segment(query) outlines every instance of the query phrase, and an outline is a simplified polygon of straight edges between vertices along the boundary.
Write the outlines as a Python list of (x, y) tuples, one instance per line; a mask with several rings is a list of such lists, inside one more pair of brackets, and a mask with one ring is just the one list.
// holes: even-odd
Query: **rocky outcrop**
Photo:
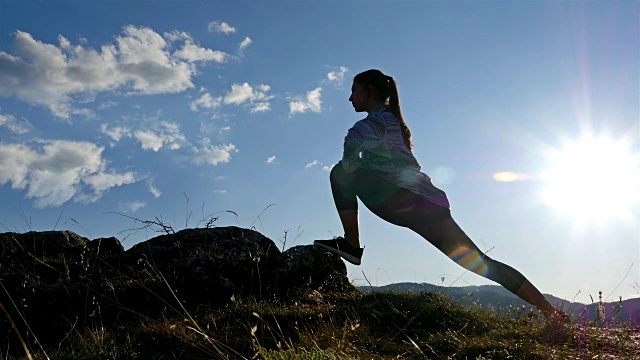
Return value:
[[(232, 296), (236, 299), (247, 298), (283, 302), (323, 301), (328, 296), (358, 291), (348, 282), (345, 265), (338, 257), (309, 245), (297, 246), (281, 252), (273, 241), (256, 231), (237, 227), (221, 227), (208, 229), (187, 229), (174, 234), (162, 235), (136, 245), (126, 251), (116, 238), (87, 239), (69, 231), (59, 231), (0, 234), (0, 300), (18, 326), (36, 335), (41, 343), (54, 343), (62, 339), (72, 326), (85, 326), (93, 323), (104, 326), (119, 320), (144, 316), (156, 317), (159, 313), (195, 309), (204, 306), (220, 306), (229, 302)], [(11, 326), (6, 317), (0, 315), (0, 332), (11, 333)]]

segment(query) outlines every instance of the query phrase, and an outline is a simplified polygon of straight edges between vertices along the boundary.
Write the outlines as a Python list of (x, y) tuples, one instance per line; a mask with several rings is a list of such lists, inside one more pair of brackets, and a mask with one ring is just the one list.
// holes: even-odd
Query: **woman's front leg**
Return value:
[(341, 161), (332, 168), (330, 175), (330, 180), (334, 202), (338, 211), (339, 217), (344, 230), (344, 236), (346, 241), (355, 248), (360, 248), (359, 235), (358, 206), (355, 185), (355, 174), (346, 173)]

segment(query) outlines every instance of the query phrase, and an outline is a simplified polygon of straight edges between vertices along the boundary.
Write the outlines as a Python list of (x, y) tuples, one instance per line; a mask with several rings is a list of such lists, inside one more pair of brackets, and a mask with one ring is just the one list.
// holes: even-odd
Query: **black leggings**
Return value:
[(442, 207), (408, 190), (394, 185), (373, 171), (360, 168), (351, 173), (346, 173), (340, 161), (331, 171), (330, 178), (333, 196), (338, 211), (358, 209), (357, 197), (370, 210), (379, 217), (393, 224), (411, 229), (420, 235), (453, 260), (464, 268), (498, 283), (530, 303), (539, 306), (534, 302), (545, 301), (538, 298), (542, 295), (536, 290), (537, 294), (522, 294), (523, 285), (529, 282), (521, 273), (509, 266), (494, 260), (482, 252), (454, 221), (448, 208)]
[(415, 225), (450, 217), (450, 210), (427, 200), (409, 190), (397, 186), (391, 183), (373, 171), (361, 167), (351, 173), (346, 173), (340, 161), (331, 171), (330, 179), (334, 201), (338, 211), (347, 210), (357, 210), (358, 206), (356, 197), (360, 199), (367, 208), (386, 221), (396, 225), (413, 229)]

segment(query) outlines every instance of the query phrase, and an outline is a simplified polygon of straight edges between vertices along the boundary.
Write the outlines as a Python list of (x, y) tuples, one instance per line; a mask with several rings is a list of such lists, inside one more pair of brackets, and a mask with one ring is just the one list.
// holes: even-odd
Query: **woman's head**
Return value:
[[(394, 79), (390, 76), (386, 75), (379, 70), (375, 69), (371, 69), (358, 74), (353, 78), (354, 87), (358, 86), (368, 97), (373, 97), (374, 101), (382, 103), (386, 105), (388, 110), (397, 118), (403, 130), (403, 137), (410, 150), (412, 148), (411, 137), (411, 133), (405, 123), (402, 114), (400, 106), (397, 86)], [(357, 94), (352, 94), (351, 99)]]
[(356, 75), (353, 80), (353, 82), (363, 87), (365, 91), (369, 92), (371, 96), (375, 96), (377, 101), (381, 101), (387, 106), (393, 91), (392, 86), (389, 81), (390, 77), (384, 74), (380, 70), (372, 69)]

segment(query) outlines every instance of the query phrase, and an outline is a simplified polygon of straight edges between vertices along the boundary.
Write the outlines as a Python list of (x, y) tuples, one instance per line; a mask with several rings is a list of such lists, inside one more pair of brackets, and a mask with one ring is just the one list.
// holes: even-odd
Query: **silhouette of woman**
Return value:
[(360, 247), (359, 237), (357, 197), (370, 210), (379, 217), (393, 224), (413, 230), (458, 264), (466, 269), (500, 284), (519, 297), (536, 307), (547, 317), (555, 312), (554, 308), (534, 285), (515, 269), (491, 258), (482, 252), (451, 217), (447, 196), (443, 191), (435, 187), (428, 176), (420, 171), (421, 167), (412, 153), (411, 133), (404, 121), (401, 111), (396, 83), (393, 78), (377, 70), (369, 70), (354, 76), (350, 100), (356, 112), (367, 112), (369, 116), (357, 122), (348, 132), (344, 142), (343, 159), (331, 169), (330, 180), (333, 196), (344, 231), (344, 237), (337, 237), (331, 240), (316, 240), (313, 244), (339, 255), (346, 260), (356, 265), (360, 264), (364, 248)]

